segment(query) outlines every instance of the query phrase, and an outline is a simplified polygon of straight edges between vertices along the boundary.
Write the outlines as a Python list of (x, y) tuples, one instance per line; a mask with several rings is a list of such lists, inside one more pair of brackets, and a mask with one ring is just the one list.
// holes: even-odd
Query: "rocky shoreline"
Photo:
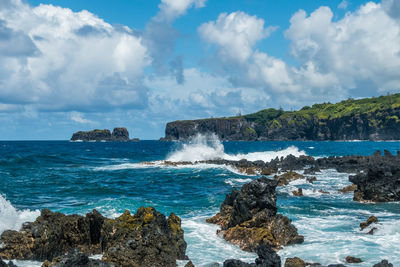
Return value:
[[(186, 260), (186, 244), (181, 226), (181, 219), (172, 213), (168, 218), (150, 207), (146, 208), (142, 207), (133, 216), (128, 210), (116, 219), (107, 219), (95, 210), (85, 216), (73, 215), (66, 215), (59, 213), (54, 213), (49, 210), (42, 210), (41, 214), (33, 223), (25, 223), (19, 231), (7, 230), (0, 236), (0, 258), (10, 260), (27, 260), (44, 261), (42, 267), (59, 266), (75, 266), (67, 263), (77, 261), (83, 264), (78, 266), (104, 266), (139, 267), (143, 266), (170, 267), (176, 266), (176, 260)], [(102, 254), (102, 260), (90, 260), (87, 255)]]
[[(222, 238), (246, 251), (256, 252), (259, 256), (254, 263), (245, 263), (235, 259), (226, 260), (223, 265), (227, 267), (251, 267), (281, 266), (281, 258), (275, 253), (284, 246), (300, 245), (308, 238), (299, 234), (289, 218), (277, 213), (276, 196), (276, 186), (285, 186), (296, 179), (306, 179), (311, 184), (317, 179), (311, 176), (325, 169), (335, 169), (339, 172), (356, 173), (348, 178), (354, 184), (339, 190), (343, 193), (354, 192), (354, 201), (365, 202), (388, 202), (400, 200), (400, 152), (393, 156), (389, 151), (377, 152), (369, 156), (354, 156), (315, 158), (308, 156), (277, 158), (269, 162), (257, 161), (253, 162), (244, 160), (237, 161), (215, 160), (196, 162), (164, 162), (164, 164), (175, 166), (202, 163), (230, 165), (247, 174), (263, 174), (269, 177), (262, 177), (243, 185), (241, 189), (233, 189), (225, 198), (218, 213), (206, 221), (222, 227), (217, 232)], [(95, 210), (83, 216), (58, 214), (45, 209), (34, 222), (24, 223), (20, 231), (6, 230), (0, 237), (0, 266), (16, 266), (11, 262), (7, 264), (1, 260), (32, 260), (44, 262), (42, 267), (93, 266), (107, 267), (116, 266), (156, 266), (176, 266), (176, 260), (189, 260), (186, 254), (186, 244), (180, 218), (172, 213), (167, 217), (150, 207), (141, 207), (132, 215), (128, 210), (116, 219), (107, 219)], [(378, 218), (372, 216), (360, 224), (361, 230), (367, 229), (363, 233), (372, 235), (378, 226)], [(307, 263), (297, 257), (286, 259), (284, 267), (323, 266), (318, 263)], [(353, 264), (363, 262), (359, 257), (347, 256), (344, 261)], [(387, 267), (394, 266), (384, 260), (374, 267)], [(93, 259), (88, 256), (102, 254), (102, 259)], [(303, 193), (299, 190), (293, 193), (300, 197)], [(186, 267), (194, 266), (190, 261)], [(302, 171), (307, 177), (295, 171)], [(338, 264), (329, 266), (345, 266)]]

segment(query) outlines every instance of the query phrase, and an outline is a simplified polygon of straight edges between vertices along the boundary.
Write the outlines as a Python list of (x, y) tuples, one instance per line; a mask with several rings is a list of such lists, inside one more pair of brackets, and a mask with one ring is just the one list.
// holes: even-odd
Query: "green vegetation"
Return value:
[[(243, 116), (247, 120), (266, 125), (271, 123), (271, 126), (276, 127), (280, 127), (280, 123), (277, 119), (287, 120), (290, 125), (298, 125), (303, 123), (307, 120), (312, 118), (323, 119), (332, 119), (350, 116), (365, 114), (382, 110), (394, 109), (400, 107), (400, 93), (396, 94), (371, 98), (366, 98), (357, 100), (349, 99), (335, 104), (329, 103), (315, 104), (311, 107), (307, 106), (298, 111), (289, 111), (277, 110), (272, 108), (259, 111), (255, 113)], [(398, 118), (393, 118), (394, 120), (398, 121)]]

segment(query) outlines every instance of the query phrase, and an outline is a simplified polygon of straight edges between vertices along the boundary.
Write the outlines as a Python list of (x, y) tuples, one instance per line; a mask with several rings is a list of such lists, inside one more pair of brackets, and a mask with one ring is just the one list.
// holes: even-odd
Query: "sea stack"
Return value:
[(129, 137), (129, 133), (127, 129), (123, 127), (118, 127), (120, 128), (114, 128), (112, 133), (107, 129), (101, 130), (97, 129), (90, 131), (80, 131), (73, 134), (70, 140), (73, 141), (83, 141), (87, 142), (92, 141), (114, 141), (121, 142), (132, 141), (136, 141), (140, 140), (136, 138), (134, 139), (130, 139)]

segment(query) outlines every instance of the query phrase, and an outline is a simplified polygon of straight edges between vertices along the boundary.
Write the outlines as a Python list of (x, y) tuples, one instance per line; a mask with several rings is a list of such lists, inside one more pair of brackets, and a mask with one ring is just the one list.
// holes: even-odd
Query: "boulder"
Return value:
[(339, 192), (343, 193), (347, 193), (354, 192), (356, 189), (357, 191), (357, 185), (353, 184), (348, 186), (347, 186), (339, 190)]
[(295, 258), (288, 258), (286, 259), (284, 267), (305, 267), (307, 265), (306, 262), (305, 262), (301, 259), (297, 257), (293, 257)]
[(285, 245), (301, 243), (305, 240), (303, 236), (298, 235), (297, 230), (291, 223), (290, 219), (277, 213), (275, 188), (276, 190), (277, 182), (263, 177), (244, 185), (240, 191), (235, 189), (229, 195), (228, 193), (220, 208), (220, 212), (211, 218), (206, 222), (218, 224), (222, 227), (218, 232), (226, 240), (237, 245), (242, 249), (248, 251), (254, 251), (258, 246), (268, 244), (275, 248), (280, 248)]
[(141, 207), (133, 217), (128, 210), (119, 217), (113, 220), (105, 220), (103, 228), (103, 245), (104, 252), (102, 260), (115, 263), (120, 266), (126, 266), (139, 267), (144, 266), (161, 267), (176, 266), (176, 260), (184, 260), (188, 258), (185, 254), (187, 245), (183, 237), (183, 231), (181, 227), (181, 220), (175, 214), (171, 213), (168, 219), (152, 207), (146, 208)]
[(292, 194), (295, 196), (304, 196), (303, 193), (303, 192), (302, 188), (298, 188), (297, 190), (292, 191)]
[(360, 258), (349, 256), (347, 256), (345, 260), (346, 260), (347, 263), (359, 263), (363, 262)]
[(382, 260), (381, 262), (373, 265), (373, 267), (393, 267), (393, 264), (390, 263), (386, 260)]
[(281, 260), (278, 254), (268, 245), (263, 245), (256, 248), (256, 252), (258, 256), (254, 263), (248, 264), (250, 263), (245, 263), (239, 260), (229, 259), (231, 260), (226, 260), (223, 265), (225, 267), (281, 267)]
[(277, 175), (273, 178), (278, 181), (278, 186), (282, 186), (287, 185), (292, 181), (305, 178), (304, 176), (300, 174), (293, 171), (290, 171), (278, 176)]
[(360, 227), (361, 229), (362, 230), (366, 228), (373, 223), (378, 223), (378, 218), (374, 216), (370, 216), (366, 221), (367, 222), (364, 222), (360, 223)]

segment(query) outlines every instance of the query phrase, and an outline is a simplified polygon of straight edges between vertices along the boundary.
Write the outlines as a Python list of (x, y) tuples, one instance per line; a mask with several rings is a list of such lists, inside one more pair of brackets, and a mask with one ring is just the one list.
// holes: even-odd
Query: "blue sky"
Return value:
[(398, 92), (400, 87), (400, 0), (366, 1), (307, 0), (289, 1), (250, 0), (134, 0), (128, 1), (84, 0), (0, 0), (0, 124), (0, 140), (62, 140), (69, 139), (73, 131), (126, 126), (133, 136), (145, 139), (157, 139), (163, 136), (165, 124), (169, 121), (234, 115), (238, 113), (248, 113), (271, 107), (293, 109), (319, 102), (336, 102), (349, 97), (366, 97)]

